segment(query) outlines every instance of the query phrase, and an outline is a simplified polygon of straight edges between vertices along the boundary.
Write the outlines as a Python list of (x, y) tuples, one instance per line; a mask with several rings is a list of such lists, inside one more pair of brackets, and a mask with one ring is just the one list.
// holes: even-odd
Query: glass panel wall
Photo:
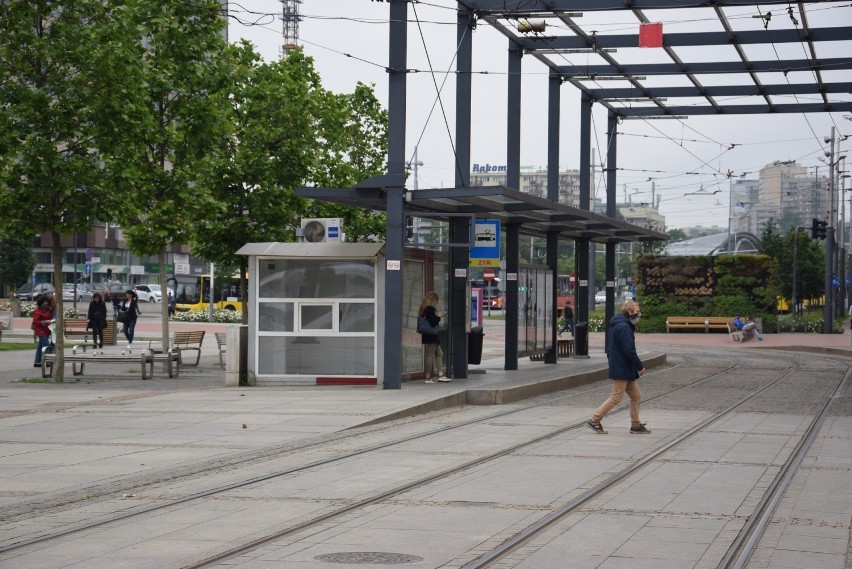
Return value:
[(416, 331), (416, 320), (420, 303), (425, 293), (424, 289), (425, 275), (425, 265), (423, 261), (405, 259), (403, 263), (403, 327), (402, 350), (401, 356), (403, 373), (415, 373), (422, 372), (424, 363), (421, 337)]
[(529, 265), (519, 267), (518, 280), (518, 351), (520, 356), (549, 350), (552, 345), (552, 338), (550, 332), (554, 317), (549, 308), (552, 304), (554, 292), (552, 284), (552, 271), (546, 267)]
[(276, 375), (313, 375), (376, 376), (376, 269), (372, 259), (258, 258), (257, 262), (258, 288), (258, 373)]

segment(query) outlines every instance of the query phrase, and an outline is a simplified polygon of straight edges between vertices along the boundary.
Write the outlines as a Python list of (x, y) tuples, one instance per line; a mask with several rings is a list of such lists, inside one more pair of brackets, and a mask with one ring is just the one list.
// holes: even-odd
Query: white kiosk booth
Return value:
[(291, 385), (376, 384), (382, 375), (383, 349), (383, 310), (385, 261), (383, 244), (341, 243), (272, 243), (248, 243), (236, 253), (249, 257), (248, 374), (260, 386)]

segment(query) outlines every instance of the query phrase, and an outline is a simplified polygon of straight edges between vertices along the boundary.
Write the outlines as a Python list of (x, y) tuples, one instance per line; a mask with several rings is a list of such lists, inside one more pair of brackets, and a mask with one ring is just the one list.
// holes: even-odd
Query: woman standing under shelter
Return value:
[[(443, 353), (440, 344), (438, 334), (421, 333), (421, 342), (425, 349), (425, 361), (426, 383), (434, 383), (433, 374), (437, 372), (436, 377), (439, 382), (448, 382), (452, 380), (446, 377), (442, 371), (443, 359)], [(425, 317), (431, 327), (437, 328), (445, 312), (438, 313), (436, 307), (439, 300), (437, 293), (431, 291), (426, 293), (422, 301), (418, 310), (418, 317)]]

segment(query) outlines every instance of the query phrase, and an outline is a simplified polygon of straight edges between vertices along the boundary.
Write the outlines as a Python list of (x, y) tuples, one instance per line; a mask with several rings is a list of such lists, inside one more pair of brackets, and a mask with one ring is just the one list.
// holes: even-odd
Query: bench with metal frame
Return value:
[(216, 332), (214, 334), (217, 344), (219, 355), (219, 360), (220, 366), (224, 367), (224, 362), (223, 358), (227, 351), (227, 334), (223, 332)]
[[(200, 363), (201, 348), (206, 331), (178, 331), (173, 334), (170, 344), (169, 349), (177, 352), (181, 366), (188, 365), (196, 366)], [(183, 361), (183, 351), (197, 351), (196, 361), (190, 364)], [(155, 353), (162, 353), (162, 348), (157, 345), (158, 340), (151, 340), (149, 343), (149, 350)]]
[[(86, 364), (100, 364), (104, 363), (119, 364), (141, 364), (142, 380), (153, 378), (153, 367), (155, 362), (165, 362), (167, 371), (169, 377), (179, 377), (181, 364), (179, 353), (173, 350), (169, 350), (165, 353), (154, 353), (149, 350), (144, 350), (135, 355), (131, 353), (105, 353), (94, 350), (90, 352), (86, 351), (84, 346), (76, 347), (72, 353), (63, 355), (63, 362), (72, 364), (72, 374), (76, 377), (84, 374)], [(43, 378), (51, 377), (55, 367), (56, 353), (51, 351), (49, 346), (42, 349), (41, 372)]]

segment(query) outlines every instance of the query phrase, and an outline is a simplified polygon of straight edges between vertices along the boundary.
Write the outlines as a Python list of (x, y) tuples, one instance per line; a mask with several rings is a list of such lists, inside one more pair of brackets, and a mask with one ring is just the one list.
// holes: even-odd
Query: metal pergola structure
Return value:
[[(469, 18), (482, 19), (508, 38), (511, 46), (547, 65), (553, 79), (574, 85), (581, 93), (582, 108), (595, 102), (606, 108), (611, 121), (715, 115), (849, 112), (852, 106), (852, 8), (849, 4), (824, 0), (808, 2), (733, 0), (692, 1), (671, 0), (459, 0), (460, 10), (466, 11)], [(834, 223), (838, 207), (832, 194), (824, 278), (827, 300), (824, 311), (824, 333), (833, 329), (833, 277), (838, 273), (845, 292), (845, 252), (841, 243), (839, 268), (835, 266)], [(604, 23), (599, 14), (606, 15), (605, 28), (617, 20), (623, 30), (634, 26), (632, 33), (599, 34), (595, 29)], [(614, 262), (607, 249), (607, 281), (612, 283)], [(607, 203), (614, 203), (614, 180), (607, 184)], [(607, 166), (614, 168), (615, 150), (608, 156)], [(574, 54), (584, 54), (579, 64)], [(612, 316), (607, 302), (607, 321)]]
[[(675, 0), (460, 0), (458, 5), (475, 18), (486, 21), (519, 48), (547, 66), (555, 75), (579, 89), (583, 95), (621, 118), (723, 114), (846, 112), (852, 110), (852, 76), (852, 11), (847, 3), (826, 0), (807, 2), (736, 0), (689, 1)], [(601, 34), (594, 30), (600, 19), (589, 25), (583, 23), (585, 13), (625, 14), (624, 26), (635, 25), (633, 33)], [(643, 49), (639, 44), (640, 26), (656, 22), (657, 17), (664, 17), (675, 31), (663, 31), (660, 48)], [(837, 17), (832, 21), (846, 24), (814, 28), (809, 22), (809, 10), (832, 10)], [(556, 24), (525, 34), (533, 18)], [(581, 63), (572, 63), (561, 55), (582, 53), (587, 59)], [(784, 46), (794, 46), (794, 57), (782, 56)], [(795, 102), (781, 102), (776, 99), (786, 96), (796, 97)], [(707, 62), (709, 48), (715, 56), (723, 59)], [(735, 96), (736, 104), (719, 99)], [(618, 86), (601, 85), (616, 79)], [(691, 26), (697, 31), (677, 31)], [(759, 53), (759, 59), (749, 56), (749, 52)], [(637, 106), (624, 106), (625, 99)], [(814, 97), (803, 102), (797, 97)]]
[[(401, 360), (398, 339), (401, 335), (402, 284), (401, 265), (406, 215), (413, 211), (448, 214), (451, 243), (469, 242), (469, 219), (457, 214), (469, 212), (501, 218), (506, 225), (506, 305), (517, 306), (518, 240), (521, 230), (547, 235), (547, 264), (556, 275), (559, 236), (575, 239), (578, 264), (577, 323), (588, 319), (589, 276), (593, 266), (592, 242), (606, 243), (606, 321), (614, 314), (615, 247), (618, 242), (666, 238), (662, 233), (633, 226), (625, 228), (616, 219), (617, 124), (626, 119), (649, 119), (715, 114), (719, 115), (852, 112), (852, 24), (849, 3), (727, 0), (457, 0), (455, 167), (455, 189), (410, 192), (405, 189), (406, 155), (405, 151), (408, 0), (389, 0), (389, 108), (388, 173), (351, 189), (304, 189), (299, 195), (387, 211), (387, 251), (384, 371), (385, 388), (400, 388)], [(470, 188), (473, 31), (481, 19), (507, 37), (507, 188)], [(547, 200), (520, 194), (521, 94), (522, 58), (528, 54), (549, 69), (547, 123)], [(580, 187), (579, 209), (558, 203), (561, 89), (567, 83), (580, 90), (580, 111), (578, 116)], [(469, 258), (464, 246), (450, 249), (450, 369), (455, 377), (467, 377), (465, 321), (452, 315), (464, 306)], [(591, 112), (593, 103), (607, 108), (606, 216), (590, 212)], [(517, 369), (518, 317), (508, 309), (506, 316), (505, 370)], [(639, 48), (642, 26), (659, 20), (667, 21), (656, 49)], [(815, 10), (838, 10), (830, 26), (812, 26), (808, 20)], [(610, 28), (619, 22), (618, 33), (600, 33), (598, 27)], [(555, 348), (544, 361), (556, 364)], [(578, 343), (576, 356), (587, 356)], [(582, 64), (572, 54), (582, 54)]]

